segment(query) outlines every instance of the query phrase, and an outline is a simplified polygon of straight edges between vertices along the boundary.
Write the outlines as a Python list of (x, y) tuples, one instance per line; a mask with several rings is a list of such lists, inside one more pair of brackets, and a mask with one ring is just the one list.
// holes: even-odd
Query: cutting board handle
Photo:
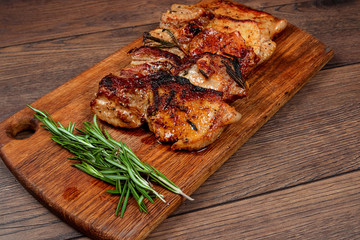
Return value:
[(12, 116), (5, 120), (1, 123), (0, 134), (0, 142), (1, 146), (5, 145), (11, 141), (25, 139), (32, 136), (39, 128), (39, 121), (33, 117), (34, 112), (28, 108), (24, 108), (24, 109)]

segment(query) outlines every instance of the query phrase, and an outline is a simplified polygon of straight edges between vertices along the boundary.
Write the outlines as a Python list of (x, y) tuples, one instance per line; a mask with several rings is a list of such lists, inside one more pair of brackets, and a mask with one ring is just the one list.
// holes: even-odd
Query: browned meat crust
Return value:
[(192, 84), (202, 87), (215, 90), (222, 92), (222, 99), (226, 102), (231, 102), (237, 99), (245, 97), (247, 93), (246, 83), (243, 79), (244, 71), (243, 65), (237, 61), (238, 58), (232, 58), (210, 53), (204, 53), (184, 59), (183, 63), (179, 66), (172, 68), (171, 72), (175, 75), (181, 76), (189, 79)]
[(253, 20), (257, 22), (262, 33), (264, 37), (273, 38), (277, 34), (284, 30), (287, 24), (287, 20), (277, 18), (268, 13), (250, 8), (242, 4), (228, 0), (206, 0), (194, 5), (194, 7), (201, 7), (206, 9), (215, 15), (219, 15), (226, 16), (236, 19), (245, 20)]
[(161, 20), (160, 24), (160, 28), (170, 30), (180, 44), (188, 44), (192, 39), (196, 35), (203, 30), (203, 28), (214, 16), (212, 13), (203, 8), (177, 4), (173, 4), (171, 7), (171, 10), (163, 14)]
[(213, 29), (207, 29), (195, 37), (189, 46), (191, 55), (196, 55), (208, 52), (225, 56), (232, 56), (237, 58), (242, 67), (243, 76), (245, 76), (255, 67), (258, 60), (254, 52), (251, 47), (247, 47), (242, 37), (238, 32), (226, 33), (219, 32)]
[(159, 27), (143, 35), (143, 47), (134, 49), (129, 53), (132, 59), (131, 63), (120, 71), (120, 76), (108, 75), (101, 80), (96, 98), (91, 103), (91, 109), (103, 120), (115, 126), (130, 128), (136, 128), (146, 123), (159, 141), (173, 143), (172, 149), (198, 150), (217, 140), (216, 139), (227, 125), (239, 120), (240, 115), (234, 108), (227, 104), (240, 98), (246, 97), (248, 89), (246, 78), (257, 65), (267, 60), (275, 50), (277, 44), (271, 39), (286, 27), (286, 20), (276, 18), (269, 14), (249, 8), (243, 5), (226, 0), (204, 0), (197, 4), (188, 6), (186, 5), (174, 4), (171, 9), (162, 15), (161, 22)]
[[(239, 3), (228, 0), (204, 0), (193, 6), (195, 7), (201, 7), (206, 9), (214, 15), (218, 21), (221, 17), (224, 21), (226, 16), (228, 20), (223, 23), (229, 24), (230, 19), (237, 20), (254, 21), (256, 24), (259, 31), (259, 36), (256, 40), (257, 42), (254, 48), (254, 42), (248, 42), (249, 46), (253, 47), (255, 52), (260, 59), (258, 63), (259, 64), (265, 61), (270, 58), (276, 47), (276, 43), (272, 41), (274, 37), (285, 29), (287, 25), (287, 21), (284, 19), (280, 19), (273, 16), (271, 14), (253, 9)], [(254, 27), (250, 27), (245, 25), (246, 28), (251, 29), (255, 29)], [(246, 34), (241, 33), (245, 38)], [(220, 26), (222, 24), (217, 24)], [(255, 32), (255, 37), (257, 34)]]
[(120, 77), (110, 74), (102, 79), (99, 84), (99, 89), (95, 99), (90, 104), (92, 111), (101, 119), (117, 127), (134, 128), (140, 127), (146, 121), (146, 112), (150, 102), (151, 87), (149, 84), (149, 77), (139, 78), (132, 78)]
[(91, 103), (92, 111), (97, 114), (99, 118), (115, 126), (131, 128), (138, 127), (147, 122), (151, 131), (154, 132), (155, 136), (159, 141), (174, 143), (171, 149), (177, 149), (196, 150), (204, 147), (216, 140), (226, 125), (230, 124), (240, 119), (240, 114), (232, 107), (222, 101), (222, 93), (217, 91), (199, 87), (192, 84), (188, 79), (171, 75), (165, 72), (158, 72), (157, 74), (141, 78), (127, 78), (108, 75), (101, 80), (97, 96)]
[(142, 46), (144, 47), (136, 48), (129, 52), (131, 56), (132, 60), (131, 64), (127, 66), (121, 70), (120, 75), (124, 77), (142, 77), (147, 76), (159, 71), (168, 71), (174, 66), (180, 65), (182, 61), (180, 57), (174, 54), (167, 51), (164, 51), (158, 48), (152, 47), (148, 47)]
[[(122, 69), (120, 73), (120, 77), (135, 78), (148, 76), (161, 71), (165, 71), (177, 75), (188, 78), (192, 84), (202, 87), (219, 91), (223, 93), (223, 101), (230, 102), (245, 97), (247, 93), (245, 86), (244, 76), (248, 73), (249, 65), (249, 54), (245, 51), (233, 53), (240, 55), (242, 58), (230, 55), (231, 51), (225, 52), (221, 55), (215, 54), (221, 50), (215, 46), (212, 54), (209, 48), (205, 53), (191, 55), (182, 59), (175, 54), (153, 47), (142, 47), (134, 49), (130, 52), (132, 59), (131, 64)], [(231, 75), (229, 75), (229, 67), (235, 72), (231, 58), (236, 59), (237, 66), (239, 69), (239, 81)]]
[(230, 124), (239, 120), (241, 115), (232, 107), (222, 101), (221, 93), (220, 92), (196, 86), (190, 83), (188, 79), (177, 76), (168, 75), (164, 75), (152, 83), (152, 88), (154, 96), (154, 100), (148, 110), (148, 122), (150, 130), (154, 132), (156, 138), (162, 142), (175, 142), (172, 146), (173, 150), (181, 149), (192, 150), (200, 149), (215, 141), (226, 125)]

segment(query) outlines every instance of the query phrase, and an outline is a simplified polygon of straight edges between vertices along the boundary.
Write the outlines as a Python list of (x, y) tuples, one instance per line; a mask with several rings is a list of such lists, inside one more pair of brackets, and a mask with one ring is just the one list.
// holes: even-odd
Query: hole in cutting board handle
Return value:
[(13, 121), (9, 126), (6, 131), (8, 136), (14, 139), (22, 140), (31, 137), (38, 129), (38, 120), (32, 117), (28, 116), (18, 119), (16, 120), (18, 121)]

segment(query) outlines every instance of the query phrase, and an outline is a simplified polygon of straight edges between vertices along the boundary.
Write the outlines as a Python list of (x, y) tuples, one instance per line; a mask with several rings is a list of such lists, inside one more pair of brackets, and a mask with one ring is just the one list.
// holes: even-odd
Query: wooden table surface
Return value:
[[(192, 202), (187, 201), (149, 235), (148, 239), (325, 239), (360, 239), (360, 233), (360, 113), (360, 1), (332, 1), (256, 0), (243, 3), (286, 19), (291, 23), (315, 36), (335, 51), (333, 59), (192, 195), (197, 200)], [(0, 1), (0, 122), (52, 90), (73, 78), (93, 65), (139, 37), (144, 32), (157, 26), (161, 13), (177, 0), (91, 1), (9, 1)], [(43, 206), (21, 186), (1, 160), (0, 162), (0, 239), (87, 239), (87, 237), (62, 221)], [(190, 4), (197, 1), (181, 1)]]

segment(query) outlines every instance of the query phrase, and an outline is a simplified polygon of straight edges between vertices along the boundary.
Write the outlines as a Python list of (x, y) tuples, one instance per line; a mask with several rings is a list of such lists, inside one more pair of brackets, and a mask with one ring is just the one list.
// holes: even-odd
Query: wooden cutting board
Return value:
[[(30, 193), (65, 221), (92, 238), (107, 239), (143, 239), (172, 212), (183, 202), (184, 198), (157, 187), (157, 190), (165, 196), (167, 204), (157, 199), (154, 204), (148, 204), (149, 214), (140, 213), (135, 201), (131, 200), (123, 219), (115, 217), (114, 213), (119, 197), (104, 192), (112, 187), (87, 175), (71, 166), (72, 162), (66, 159), (72, 155), (52, 141), (48, 132), (39, 127), (39, 123), (33, 119), (33, 112), (26, 107), (0, 124), (0, 137), (1, 157), (9, 169)], [(119, 129), (103, 124), (113, 137), (126, 143), (143, 160), (156, 167), (182, 188), (185, 193), (191, 194), (243, 144), (318, 71), (331, 59), (333, 52), (317, 39), (290, 24), (276, 40), (278, 47), (271, 59), (257, 68), (249, 78), (250, 90), (248, 98), (237, 101), (234, 105), (243, 117), (239, 122), (229, 126), (214, 144), (199, 152), (171, 151), (169, 145), (163, 145), (157, 142), (152, 134), (145, 128), (130, 130)], [(82, 122), (92, 120), (89, 104), (97, 90), (100, 79), (110, 73), (118, 73), (121, 68), (130, 62), (127, 51), (142, 44), (140, 38), (30, 105), (36, 108), (49, 112), (55, 120), (67, 125), (69, 121), (75, 122), (79, 128)], [(35, 131), (32, 136), (22, 140), (14, 138), (19, 132), (29, 129)]]

